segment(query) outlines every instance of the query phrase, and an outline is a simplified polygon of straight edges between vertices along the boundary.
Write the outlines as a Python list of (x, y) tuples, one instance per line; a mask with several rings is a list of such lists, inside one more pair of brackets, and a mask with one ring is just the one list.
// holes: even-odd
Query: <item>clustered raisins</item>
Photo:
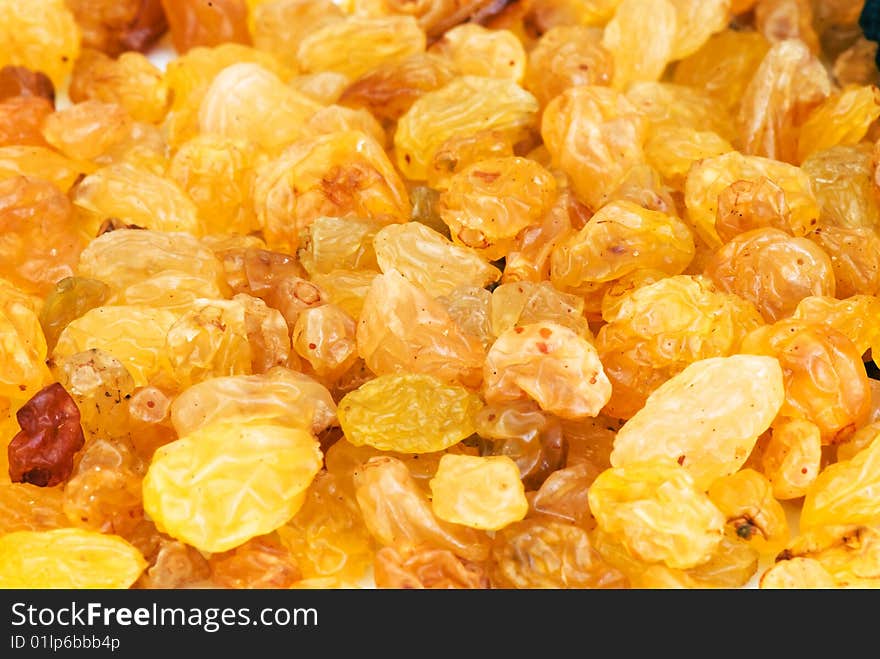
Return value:
[(23, 588), (782, 588), (875, 586), (880, 574), (880, 379), (874, 379), (880, 354), (880, 80), (876, 2), (872, 0), (211, 0), (0, 0), (0, 587)]

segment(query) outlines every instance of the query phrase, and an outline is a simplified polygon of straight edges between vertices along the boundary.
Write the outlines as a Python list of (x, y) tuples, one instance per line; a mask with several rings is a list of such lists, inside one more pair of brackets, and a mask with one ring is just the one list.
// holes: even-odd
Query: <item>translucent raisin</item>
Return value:
[(376, 552), (373, 568), (374, 580), (378, 589), (487, 589), (491, 583), (482, 564), (460, 558), (449, 550), (426, 547), (399, 549), (392, 547), (383, 547)]
[(496, 534), (492, 548), (493, 567), (492, 572), (492, 587), (525, 589), (534, 588), (595, 588), (612, 589), (629, 588), (629, 581), (621, 571), (606, 563), (594, 548), (586, 531), (580, 527), (548, 518), (536, 518), (525, 520), (509, 525)]
[(173, 43), (177, 52), (184, 53), (195, 47), (204, 46), (212, 46), (227, 42), (235, 42), (245, 44), (252, 43), (248, 27), (248, 3), (244, 0), (214, 0), (207, 2), (200, 0), (161, 0), (169, 26)]
[(116, 0), (66, 0), (66, 4), (72, 11), (82, 31), (83, 46), (100, 50), (114, 57), (128, 50), (147, 52), (166, 32), (168, 25), (160, 0), (124, 0), (120, 2)]

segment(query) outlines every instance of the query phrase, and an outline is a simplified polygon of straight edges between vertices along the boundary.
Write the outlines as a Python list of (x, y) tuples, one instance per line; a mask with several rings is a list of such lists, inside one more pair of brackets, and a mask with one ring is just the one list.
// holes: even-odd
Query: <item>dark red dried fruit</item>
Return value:
[(60, 383), (56, 382), (40, 390), (20, 408), (16, 415), (21, 431), (13, 438), (8, 447), (9, 475), (13, 482), (29, 483), (40, 487), (53, 486), (66, 481), (72, 473), (75, 455), (84, 446), (84, 436), (80, 421), (80, 413), (73, 399)]
[(55, 93), (54, 85), (51, 80), (46, 74), (20, 66), (8, 65), (0, 68), (0, 100), (21, 96), (36, 96), (44, 98), (51, 102), (54, 107)]

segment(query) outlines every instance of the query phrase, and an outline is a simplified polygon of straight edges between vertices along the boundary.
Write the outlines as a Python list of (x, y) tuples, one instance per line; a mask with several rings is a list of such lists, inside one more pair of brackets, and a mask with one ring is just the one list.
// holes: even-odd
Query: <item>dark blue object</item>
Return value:
[[(880, 0), (866, 0), (860, 17), (859, 24), (867, 38), (876, 42), (880, 42)], [(880, 68), (880, 48), (878, 48), (876, 59), (878, 68)]]

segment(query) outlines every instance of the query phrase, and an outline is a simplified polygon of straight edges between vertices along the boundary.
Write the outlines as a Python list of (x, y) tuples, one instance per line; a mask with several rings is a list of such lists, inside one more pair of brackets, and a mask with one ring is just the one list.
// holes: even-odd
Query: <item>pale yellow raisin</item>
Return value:
[(137, 579), (148, 564), (140, 551), (119, 536), (80, 529), (54, 529), (45, 531), (17, 531), (0, 536), (0, 588), (25, 589), (128, 589)]
[(259, 421), (272, 421), (291, 427), (300, 427), (317, 435), (336, 423), (336, 405), (327, 389), (311, 377), (282, 366), (277, 366), (263, 374), (214, 377), (192, 385), (175, 397), (170, 408), (171, 421), (179, 436), (183, 437), (215, 421), (237, 419), (244, 423)]
[(596, 416), (611, 396), (611, 384), (607, 378), (595, 347), (585, 338), (567, 327), (554, 322), (545, 321), (514, 327), (502, 333), (491, 346), (484, 365), (484, 394), (488, 403), (500, 403), (532, 398), (545, 410), (566, 418), (579, 418)]
[(317, 440), (307, 431), (266, 421), (245, 423), (220, 421), (201, 427), (188, 435), (157, 449), (143, 482), (144, 510), (161, 531), (206, 552), (219, 552), (229, 550), (256, 536), (273, 531), (288, 521), (303, 504), (308, 486), (321, 468), (323, 457)]
[(717, 478), (734, 473), (746, 461), (758, 438), (772, 423), (784, 400), (783, 372), (776, 358), (753, 355), (734, 355), (727, 357), (715, 357), (696, 361), (664, 383), (649, 396), (644, 407), (624, 424), (617, 433), (610, 463), (617, 467), (648, 460), (680, 465), (690, 474), (701, 489), (705, 489)]
[(95, 348), (102, 350), (119, 360), (131, 374), (137, 386), (144, 386), (154, 377), (170, 369), (165, 350), (166, 334), (179, 317), (167, 309), (144, 306), (121, 305), (117, 306), (100, 306), (90, 310), (70, 323), (61, 333), (51, 356), (54, 360), (59, 361), (74, 354)]
[(450, 137), (475, 133), (479, 131), (496, 130), (511, 136), (514, 141), (520, 140), (534, 123), (539, 107), (537, 99), (514, 81), (501, 78), (486, 78), (478, 76), (458, 76), (445, 86), (422, 95), (399, 120), (394, 136), (394, 143), (398, 166), (406, 177), (413, 180), (426, 180), (430, 162), (436, 152)]
[(807, 489), (804, 499), (800, 519), (800, 526), (803, 531), (824, 525), (839, 524), (876, 524), (880, 519), (880, 501), (875, 494), (880, 483), (880, 442), (873, 441), (851, 458), (826, 466)]
[(435, 475), (429, 483), (432, 495), (432, 508), (439, 519), (478, 529), (495, 531), (524, 518), (529, 509), (518, 465), (509, 457), (503, 455), (486, 457), (450, 454), (446, 454), (441, 459)]
[(469, 436), (475, 431), (475, 416), (484, 405), (479, 397), (462, 386), (444, 383), (436, 377), (426, 374), (378, 375), (341, 399), (338, 409), (339, 422), (347, 439), (356, 446), (367, 445), (383, 450), (411, 453), (423, 453), (444, 450)]
[(688, 472), (677, 464), (658, 461), (643, 461), (604, 470), (589, 487), (589, 506), (601, 529), (622, 543), (633, 556), (648, 562), (662, 562), (674, 569), (687, 569), (708, 561), (722, 540), (725, 520), (722, 513), (696, 484)]

